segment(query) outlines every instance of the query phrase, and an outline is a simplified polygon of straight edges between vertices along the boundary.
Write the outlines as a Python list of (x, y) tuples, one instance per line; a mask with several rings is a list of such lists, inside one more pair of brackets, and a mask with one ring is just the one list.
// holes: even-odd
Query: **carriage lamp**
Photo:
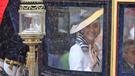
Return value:
[(19, 8), (19, 34), (23, 40), (23, 43), (27, 44), (29, 47), (29, 51), (27, 52), (26, 65), (27, 69), (28, 67), (29, 76), (38, 76), (37, 71), (38, 67), (37, 69), (38, 65), (38, 57), (37, 53), (38, 53), (37, 47), (41, 42), (41, 40), (45, 34), (45, 8), (43, 2), (43, 0), (20, 0), (21, 2)]

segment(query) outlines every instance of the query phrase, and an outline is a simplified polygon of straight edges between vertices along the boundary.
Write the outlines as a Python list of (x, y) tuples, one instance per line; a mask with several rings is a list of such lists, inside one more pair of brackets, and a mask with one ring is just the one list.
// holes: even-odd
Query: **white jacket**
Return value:
[(96, 66), (92, 71), (92, 68), (90, 68), (90, 64), (92, 64), (90, 60), (89, 56), (87, 52), (86, 53), (82, 51), (82, 50), (79, 44), (74, 44), (70, 49), (69, 58), (69, 62), (70, 70), (83, 71), (89, 71), (100, 72), (101, 70), (101, 66), (96, 65)]

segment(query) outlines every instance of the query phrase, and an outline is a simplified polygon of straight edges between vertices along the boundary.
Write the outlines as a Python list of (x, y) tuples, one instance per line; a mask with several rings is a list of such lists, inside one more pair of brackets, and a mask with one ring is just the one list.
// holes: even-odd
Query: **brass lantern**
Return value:
[(29, 76), (38, 76), (38, 74), (36, 74), (37, 72), (38, 61), (37, 58), (38, 60), (37, 56), (38, 58), (37, 53), (38, 51), (36, 46), (38, 46), (41, 42), (41, 40), (45, 34), (45, 8), (43, 2), (43, 0), (21, 0), (21, 3), (19, 9), (19, 34), (24, 41), (22, 42), (28, 45), (29, 47), (29, 52), (27, 54), (27, 58), (26, 65), (28, 69), (29, 73)]

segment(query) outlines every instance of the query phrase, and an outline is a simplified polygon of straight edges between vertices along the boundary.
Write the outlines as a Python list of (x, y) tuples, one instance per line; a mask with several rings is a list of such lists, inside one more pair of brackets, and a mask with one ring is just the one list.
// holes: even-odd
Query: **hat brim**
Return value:
[(73, 25), (70, 31), (70, 35), (71, 34), (75, 33), (81, 30), (93, 22), (97, 19), (102, 15), (103, 15), (103, 10), (104, 12), (103, 8), (102, 8), (98, 10), (91, 15), (86, 19), (80, 23), (76, 25)]

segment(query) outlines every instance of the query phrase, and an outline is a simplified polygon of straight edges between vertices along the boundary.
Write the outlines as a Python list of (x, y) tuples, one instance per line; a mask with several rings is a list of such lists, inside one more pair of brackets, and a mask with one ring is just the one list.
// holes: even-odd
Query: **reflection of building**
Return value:
[[(68, 41), (69, 39), (68, 35), (70, 34), (68, 34), (69, 30), (69, 25), (68, 27), (69, 23), (68, 25), (69, 21), (69, 17), (68, 19), (69, 15), (68, 10), (67, 8), (60, 8), (50, 7), (52, 8), (48, 8), (48, 15), (47, 19), (48, 17), (47, 22), (48, 22), (47, 25), (48, 23), (47, 28), (47, 34), (46, 38), (48, 39), (52, 39), (48, 41), (50, 42), (49, 43), (53, 46), (49, 47), (48, 46), (49, 50), (47, 51), (52, 50), (50, 51), (52, 54), (56, 54), (60, 53), (58, 54), (63, 54), (65, 50), (69, 51), (68, 50), (67, 48), (69, 47)], [(65, 46), (66, 46), (68, 47), (64, 47)]]
[(69, 51), (70, 44), (69, 41), (70, 40), (69, 33), (69, 13), (68, 8), (64, 7), (66, 8), (49, 7), (47, 11), (48, 11), (47, 19), (47, 23), (46, 27), (47, 29), (46, 34), (47, 34), (45, 38), (45, 46), (46, 44), (45, 51), (49, 52), (48, 53), (48, 64), (49, 66), (61, 69), (62, 67), (62, 65), (60, 61), (61, 61), (61, 56), (65, 53)]

